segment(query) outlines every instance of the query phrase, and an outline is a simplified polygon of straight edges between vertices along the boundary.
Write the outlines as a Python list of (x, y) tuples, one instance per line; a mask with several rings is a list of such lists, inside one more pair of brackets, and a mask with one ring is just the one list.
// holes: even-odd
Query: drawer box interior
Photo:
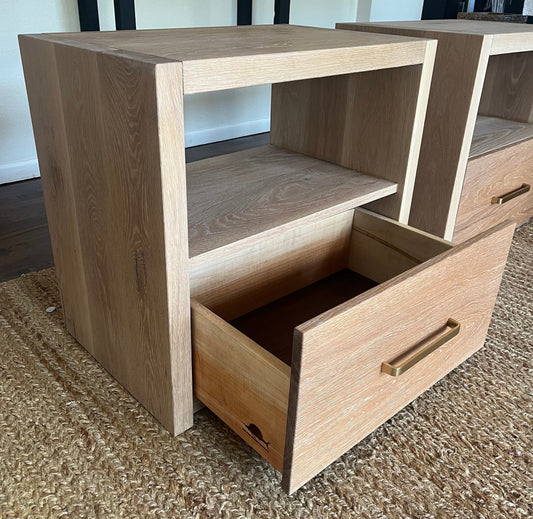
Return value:
[[(316, 319), (335, 308), (386, 281), (451, 248), (451, 244), (365, 210), (357, 209), (280, 234), (277, 239), (257, 244), (256, 249), (238, 252), (229, 257), (207, 265), (191, 264), (194, 386), (196, 396), (277, 469), (283, 470), (293, 346), (296, 339), (295, 330), (309, 320)], [(247, 256), (246, 269), (239, 259), (241, 253)], [(327, 354), (326, 341), (323, 354)]]
[(282, 474), (282, 487), (289, 492), (293, 492), (445, 375), (483, 345), (515, 225), (507, 221), (457, 246), (368, 211), (357, 209), (297, 227), (291, 227), (275, 236), (205, 261), (190, 261), (194, 395)]

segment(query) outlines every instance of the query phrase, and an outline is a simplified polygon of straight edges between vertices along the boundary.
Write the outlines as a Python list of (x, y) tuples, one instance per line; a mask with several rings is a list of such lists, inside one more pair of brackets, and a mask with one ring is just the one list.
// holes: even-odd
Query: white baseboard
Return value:
[(259, 133), (268, 132), (270, 129), (270, 118), (245, 122), (231, 125), (186, 132), (185, 137), (185, 146), (189, 147), (226, 140)]
[[(270, 119), (260, 119), (262, 120), (249, 121), (232, 125), (217, 127), (187, 132), (185, 136), (185, 146), (189, 147), (241, 137), (269, 131), (270, 127)], [(37, 158), (31, 160), (23, 161), (0, 165), (0, 184), (8, 183), (33, 178), (40, 176)]]
[(40, 176), (37, 158), (34, 159), (0, 165), (0, 184), (2, 184), (24, 180)]

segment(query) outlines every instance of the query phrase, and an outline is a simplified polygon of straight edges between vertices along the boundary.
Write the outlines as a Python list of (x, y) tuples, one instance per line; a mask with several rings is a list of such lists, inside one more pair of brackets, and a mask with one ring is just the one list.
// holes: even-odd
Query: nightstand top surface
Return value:
[(373, 46), (407, 45), (416, 41), (412, 38), (404, 38), (390, 35), (350, 34), (329, 29), (286, 25), (260, 25), (252, 26), (217, 27), (120, 31), (64, 33), (44, 34), (40, 36), (54, 41), (88, 43), (105, 49), (127, 50), (184, 62), (200, 60), (232, 58), (243, 56), (292, 53)]
[(425, 37), (435, 37), (439, 33), (452, 33), (469, 35), (488, 36), (493, 37), (493, 50), (490, 54), (497, 54), (509, 52), (516, 52), (533, 50), (533, 25), (492, 21), (472, 20), (445, 19), (439, 20), (399, 21), (346, 24), (342, 23), (338, 24), (339, 28), (352, 25), (372, 26), (407, 31), (403, 34), (414, 36), (418, 34)]
[[(134, 59), (182, 62), (183, 66), (185, 93), (190, 93), (281, 81), (309, 78), (410, 65), (423, 63), (428, 45), (433, 43), (426, 40), (387, 35), (286, 25), (265, 25), (257, 26), (220, 27), (98, 32), (59, 33), (22, 36), (35, 38), (58, 44), (82, 48), (89, 51), (128, 54)], [(218, 81), (219, 77), (232, 73), (234, 81)]]
[(533, 34), (533, 26), (526, 24), (511, 23), (491, 21), (470, 20), (444, 19), (442, 20), (430, 20), (398, 21), (363, 23), (363, 25), (373, 25), (395, 28), (401, 28), (426, 31), (449, 32), (468, 34), (495, 35), (504, 34), (514, 34), (518, 33)]

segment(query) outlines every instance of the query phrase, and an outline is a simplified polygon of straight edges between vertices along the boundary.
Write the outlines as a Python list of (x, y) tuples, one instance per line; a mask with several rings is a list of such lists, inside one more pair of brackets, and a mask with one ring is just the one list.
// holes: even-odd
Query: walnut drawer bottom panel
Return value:
[(533, 139), (471, 159), (468, 163), (453, 235), (453, 242), (459, 243), (507, 219), (512, 220), (519, 224), (523, 223), (533, 216), (533, 150)]
[[(513, 233), (514, 223), (506, 222), (456, 247), (419, 231), (365, 211), (356, 210), (350, 229), (350, 245), (338, 273), (228, 322), (197, 301), (192, 301), (194, 383), (196, 396), (249, 444), (283, 474), (282, 485), (286, 491), (293, 492), (481, 347), (484, 341)], [(410, 361), (414, 364), (399, 376), (393, 376), (394, 370), (383, 365), (400, 365)], [(422, 352), (432, 344), (434, 351), (425, 357)]]

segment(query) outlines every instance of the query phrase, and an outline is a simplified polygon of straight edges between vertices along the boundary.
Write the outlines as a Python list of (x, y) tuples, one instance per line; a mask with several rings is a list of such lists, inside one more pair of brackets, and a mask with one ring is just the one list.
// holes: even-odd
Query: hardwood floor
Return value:
[(40, 178), (0, 186), (0, 281), (4, 281), (18, 276), (27, 272), (47, 268), (53, 265), (52, 253), (45, 211), (44, 202)]
[[(53, 260), (40, 177), (28, 180), (4, 185), (0, 185), (0, 282), (17, 277), (24, 273), (43, 269), (53, 266)], [(264, 145), (269, 143), (269, 133), (264, 133), (190, 148), (186, 149), (186, 161), (190, 162)]]

